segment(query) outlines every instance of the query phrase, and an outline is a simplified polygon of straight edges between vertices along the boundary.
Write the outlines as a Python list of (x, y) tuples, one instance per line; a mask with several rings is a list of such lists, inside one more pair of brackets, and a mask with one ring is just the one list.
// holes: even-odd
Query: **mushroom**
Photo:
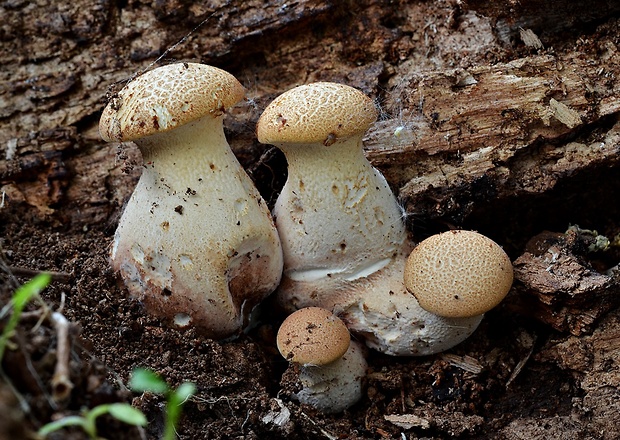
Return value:
[(179, 327), (194, 326), (206, 336), (221, 339), (237, 333), (256, 304), (276, 288), (280, 280), (283, 261), (279, 239), (267, 206), (230, 149), (223, 131), (224, 111), (243, 98), (244, 89), (232, 75), (218, 68), (194, 63), (177, 63), (151, 70), (126, 85), (104, 110), (100, 122), (100, 133), (104, 140), (112, 142), (133, 141), (140, 149), (144, 162), (143, 173), (120, 219), (111, 251), (111, 263), (114, 270), (120, 273), (129, 291), (143, 302), (149, 312)]
[(463, 318), (480, 316), (500, 303), (510, 290), (513, 280), (513, 270), (510, 259), (500, 246), (489, 238), (476, 232), (461, 230), (453, 230), (429, 237), (420, 243), (411, 253), (407, 260), (404, 278), (407, 290), (416, 297), (422, 308), (436, 315), (451, 318)]
[(380, 272), (358, 282), (352, 288), (360, 293), (355, 301), (341, 304), (324, 304), (343, 320), (351, 332), (364, 339), (367, 346), (382, 353), (395, 356), (425, 356), (445, 351), (464, 341), (477, 329), (483, 317), (482, 315), (467, 317), (444, 317), (430, 312), (421, 307), (416, 298), (406, 290), (403, 278), (406, 259), (400, 256)]
[(357, 89), (342, 84), (319, 82), (294, 88), (277, 97), (264, 111), (257, 124), (258, 141), (273, 144), (284, 152), (288, 163), (288, 178), (276, 202), (273, 213), (281, 239), (284, 256), (283, 280), (277, 294), (281, 304), (290, 311), (307, 306), (320, 304), (324, 298), (342, 293), (354, 281), (368, 276), (387, 266), (404, 248), (408, 249), (406, 229), (403, 220), (403, 212), (384, 177), (365, 158), (362, 145), (362, 136), (377, 117), (377, 110), (372, 100)]
[(350, 340), (349, 332), (343, 322), (328, 310), (316, 307), (307, 307), (299, 310), (288, 316), (282, 324), (277, 335), (277, 345), (281, 355), (298, 368), (298, 383), (302, 389), (294, 395), (301, 403), (310, 405), (325, 413), (335, 413), (343, 411), (359, 401), (362, 396), (362, 380), (366, 373), (367, 366), (362, 347), (357, 343)]
[(403, 280), (404, 263), (413, 246), (408, 239), (402, 210), (384, 178), (363, 155), (362, 136), (377, 117), (377, 111), (371, 99), (352, 87), (331, 83), (315, 83), (294, 88), (276, 98), (265, 110), (258, 121), (257, 134), (260, 142), (273, 144), (283, 151), (288, 161), (288, 178), (273, 211), (282, 242), (284, 257), (283, 281), (277, 291), (277, 300), (288, 312), (305, 307), (316, 306), (330, 310), (341, 318), (352, 332), (363, 338), (368, 346), (390, 355), (426, 355), (450, 348), (465, 339), (477, 328), (481, 318), (444, 318), (425, 311), (405, 288)]

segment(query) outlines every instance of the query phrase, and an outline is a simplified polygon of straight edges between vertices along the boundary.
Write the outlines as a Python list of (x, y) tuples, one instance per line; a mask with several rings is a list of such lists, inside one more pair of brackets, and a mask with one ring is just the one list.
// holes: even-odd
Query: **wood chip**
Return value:
[(424, 429), (430, 429), (430, 420), (417, 416), (413, 414), (404, 414), (402, 415), (385, 415), (384, 419), (404, 429), (411, 429), (417, 427)]
[(441, 358), (447, 362), (451, 365), (455, 366), (463, 370), (477, 375), (482, 371), (484, 367), (479, 361), (472, 357), (466, 355), (462, 356), (446, 353), (441, 354)]

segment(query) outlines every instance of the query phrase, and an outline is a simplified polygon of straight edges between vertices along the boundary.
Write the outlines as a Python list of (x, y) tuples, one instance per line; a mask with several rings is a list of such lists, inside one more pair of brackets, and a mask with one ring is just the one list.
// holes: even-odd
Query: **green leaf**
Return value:
[(15, 292), (13, 298), (13, 303), (14, 311), (19, 311), (20, 315), (23, 309), (33, 296), (39, 294), (51, 281), (51, 276), (46, 273), (42, 273), (18, 288)]
[(167, 394), (169, 390), (167, 383), (156, 374), (148, 369), (139, 368), (134, 370), (131, 378), (129, 382), (129, 386), (133, 391), (140, 392), (148, 391), (157, 394)]
[(77, 416), (68, 416), (61, 419), (47, 424), (40, 428), (38, 432), (39, 435), (44, 437), (57, 430), (70, 426), (80, 426), (84, 428), (87, 422), (83, 417)]
[(187, 382), (185, 382), (178, 387), (174, 393), (178, 399), (180, 403), (184, 402), (188, 399), (195, 394), (196, 390), (195, 384)]
[(117, 403), (110, 405), (109, 414), (118, 420), (131, 425), (138, 426), (146, 426), (148, 422), (145, 415), (139, 410), (126, 403)]
[(13, 311), (0, 337), (0, 361), (2, 360), (7, 343), (18, 323), (24, 308), (33, 296), (37, 295), (51, 282), (51, 276), (45, 273), (44, 274), (40, 274), (25, 284), (19, 287), (15, 292), (12, 299)]

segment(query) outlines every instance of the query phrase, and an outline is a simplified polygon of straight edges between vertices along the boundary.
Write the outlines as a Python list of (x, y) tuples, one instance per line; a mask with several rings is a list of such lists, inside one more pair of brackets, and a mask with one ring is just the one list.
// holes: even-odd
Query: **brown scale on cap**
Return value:
[(240, 83), (229, 73), (216, 67), (194, 63), (176, 63), (154, 69), (145, 73), (126, 85), (114, 100), (114, 105), (107, 105), (100, 120), (100, 133), (103, 139), (109, 142), (132, 141), (152, 134), (168, 131), (209, 114), (216, 116), (226, 109), (231, 107), (243, 98), (244, 90)]
[(276, 98), (265, 110), (259, 120), (257, 127), (257, 134), (259, 142), (277, 145), (281, 143), (322, 143), (326, 146), (333, 144), (337, 139), (344, 138), (360, 133), (364, 133), (377, 118), (378, 112), (372, 100), (357, 89), (337, 83), (318, 82), (297, 87), (286, 92)]
[(282, 324), (277, 335), (277, 345), (280, 352), (288, 361), (304, 365), (327, 365), (341, 358), (346, 352), (350, 344), (350, 334), (344, 323), (328, 310), (316, 307), (308, 307), (299, 310), (288, 316)]
[(409, 292), (413, 294), (424, 309), (437, 315), (451, 318), (481, 315), (499, 304), (509, 291), (513, 281), (513, 269), (509, 258), (499, 245), (487, 237), (472, 231), (455, 230), (432, 236), (423, 241), (413, 250), (408, 259), (405, 270), (405, 283)]

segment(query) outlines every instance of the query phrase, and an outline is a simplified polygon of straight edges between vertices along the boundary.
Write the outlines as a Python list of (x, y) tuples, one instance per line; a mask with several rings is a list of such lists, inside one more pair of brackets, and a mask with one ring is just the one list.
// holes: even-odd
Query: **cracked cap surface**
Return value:
[(132, 141), (153, 134), (168, 131), (209, 114), (215, 117), (241, 100), (244, 95), (244, 89), (234, 76), (219, 68), (197, 63), (175, 63), (150, 70), (129, 83), (114, 97), (110, 101), (102, 113), (99, 126), (101, 137), (108, 142)]
[(364, 133), (377, 118), (378, 113), (373, 101), (362, 92), (352, 87), (337, 83), (323, 82), (318, 82), (296, 87), (278, 96), (264, 111), (257, 124), (257, 135), (259, 142), (269, 144), (294, 143), (315, 143), (320, 142), (326, 145), (336, 139), (349, 137), (355, 134)]
[(437, 315), (450, 318), (471, 317), (483, 314), (499, 304), (509, 291), (513, 281), (513, 268), (509, 258), (500, 246), (489, 238), (473, 231), (453, 230), (429, 237), (417, 245), (407, 259), (404, 276), (405, 285), (408, 291), (415, 296), (422, 308)]
[(350, 344), (350, 334), (343, 321), (328, 310), (316, 307), (307, 307), (294, 312), (285, 319), (278, 331), (277, 338), (277, 345), (280, 352), (288, 361), (304, 365), (324, 365), (334, 362), (344, 355)]

